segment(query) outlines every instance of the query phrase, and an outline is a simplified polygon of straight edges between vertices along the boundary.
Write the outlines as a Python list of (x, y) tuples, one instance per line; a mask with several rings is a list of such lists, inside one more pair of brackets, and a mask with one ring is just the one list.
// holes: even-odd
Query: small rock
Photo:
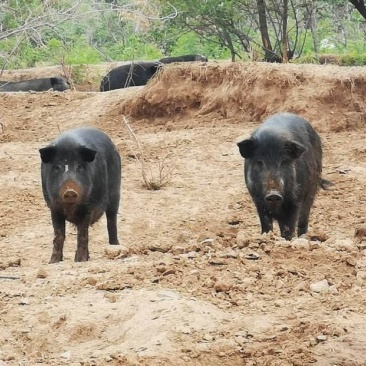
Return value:
[(310, 251), (315, 250), (320, 248), (320, 245), (317, 243), (310, 243), (309, 245), (309, 249)]
[(338, 293), (338, 290), (336, 286), (335, 285), (331, 285), (329, 288), (329, 292), (332, 293)]
[(105, 361), (108, 362), (114, 361), (113, 360), (113, 358), (112, 357), (108, 355), (108, 356), (105, 357)]
[(19, 301), (19, 305), (29, 305), (30, 302), (28, 298), (23, 298)]
[(60, 355), (60, 359), (61, 358), (65, 359), (70, 360), (71, 356), (71, 351), (68, 351), (63, 353)]
[(309, 241), (307, 239), (303, 238), (297, 238), (292, 240), (292, 244), (297, 247), (308, 247), (309, 245)]
[(347, 239), (339, 239), (335, 241), (335, 248), (338, 250), (344, 251), (348, 251), (348, 252), (353, 250), (354, 249), (354, 245), (352, 240), (349, 238)]
[(358, 227), (360, 228), (356, 228), (355, 231), (354, 237), (359, 239), (363, 239), (364, 237), (366, 240), (366, 227)]
[(330, 286), (327, 280), (325, 279), (322, 280), (315, 283), (310, 284), (310, 290), (314, 292), (321, 293), (321, 292), (325, 292), (329, 291), (329, 288)]
[(205, 334), (202, 339), (206, 341), (211, 342), (215, 339), (214, 338), (213, 336), (209, 334)]
[(185, 251), (186, 251), (184, 247), (180, 246), (176, 246), (174, 247), (170, 250), (173, 255), (177, 255), (185, 253)]
[(105, 248), (104, 253), (105, 251), (105, 256), (109, 259), (122, 259), (127, 257), (129, 253), (129, 249), (125, 246), (119, 245), (112, 245)]
[(36, 277), (38, 278), (42, 278), (42, 279), (47, 277), (47, 275), (48, 275), (46, 270), (44, 268), (40, 268), (37, 273)]
[(204, 282), (204, 287), (209, 288), (215, 287), (214, 286), (215, 282), (210, 278), (207, 278)]
[(242, 230), (237, 233), (236, 239), (236, 243), (240, 249), (241, 249), (248, 246), (249, 244), (249, 240), (248, 236), (245, 231)]
[(172, 246), (173, 245), (166, 244), (168, 245), (163, 245), (157, 246), (153, 244), (151, 245), (149, 245), (148, 248), (151, 251), (155, 251), (163, 253), (165, 253), (171, 250)]
[(193, 251), (192, 251), (188, 253), (187, 252), (187, 256), (189, 259), (193, 259), (198, 257), (198, 256), (197, 252)]
[(197, 241), (199, 244), (212, 245), (214, 241), (215, 234), (212, 232), (205, 232), (207, 233), (200, 234), (197, 240)]
[(211, 258), (208, 262), (209, 264), (214, 265), (227, 265), (227, 263), (224, 259), (218, 258)]
[(171, 275), (176, 273), (175, 269), (169, 269), (162, 273), (162, 277), (163, 276)]
[(227, 292), (232, 288), (233, 284), (234, 283), (230, 280), (228, 280), (223, 278), (218, 280), (217, 280), (215, 284), (214, 283), (214, 288), (216, 292)]
[(210, 238), (208, 238), (203, 240), (198, 244), (204, 244), (208, 246), (212, 246), (212, 245), (214, 241), (214, 239)]
[(320, 229), (318, 229), (312, 233), (309, 233), (308, 236), (309, 240), (313, 241), (317, 241), (324, 242), (329, 239), (329, 235), (325, 233), (325, 232)]
[(346, 263), (350, 266), (355, 267), (357, 263), (356, 259), (353, 257), (350, 257), (346, 258)]
[(226, 256), (229, 258), (236, 258), (238, 257), (238, 253), (237, 253), (233, 250), (232, 250), (228, 252), (227, 251)]
[(325, 342), (327, 340), (327, 336), (322, 334), (317, 336), (316, 337), (317, 342)]
[(250, 260), (258, 260), (260, 257), (260, 255), (254, 252), (252, 253), (250, 253), (244, 257), (247, 259)]

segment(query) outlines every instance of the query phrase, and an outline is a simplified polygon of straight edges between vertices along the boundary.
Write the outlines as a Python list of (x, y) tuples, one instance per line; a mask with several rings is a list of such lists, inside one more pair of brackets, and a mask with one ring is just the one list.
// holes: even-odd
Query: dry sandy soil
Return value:
[[(206, 64), (168, 65), (148, 86), (98, 93), (98, 82), (90, 85), (90, 92), (77, 90), (64, 93), (1, 93), (0, 101), (0, 365), (289, 365), (365, 365), (366, 339), (366, 243), (365, 217), (366, 149), (365, 143), (366, 69), (308, 65), (230, 64), (213, 62)], [(89, 246), (91, 257), (88, 263), (74, 263), (76, 229), (68, 224), (63, 263), (48, 264), (51, 254), (53, 233), (49, 212), (41, 193), (39, 148), (44, 146), (62, 130), (81, 125), (98, 126), (112, 137), (123, 158), (122, 195), (118, 224), (121, 246), (112, 248), (107, 243), (105, 217), (91, 228)], [(322, 137), (324, 148), (324, 177), (336, 183), (331, 190), (319, 192), (311, 214), (310, 230), (306, 237), (285, 241), (280, 238), (277, 225), (274, 234), (260, 235), (259, 221), (244, 183), (243, 162), (235, 143), (247, 135), (266, 117), (281, 110), (297, 113), (309, 120)], [(60, 70), (38, 68), (8, 72), (3, 77), (14, 80), (52, 75)], [(159, 190), (148, 190), (142, 183), (141, 161), (148, 180), (164, 178), (166, 185)], [(140, 144), (131, 136), (123, 117), (128, 121)]]

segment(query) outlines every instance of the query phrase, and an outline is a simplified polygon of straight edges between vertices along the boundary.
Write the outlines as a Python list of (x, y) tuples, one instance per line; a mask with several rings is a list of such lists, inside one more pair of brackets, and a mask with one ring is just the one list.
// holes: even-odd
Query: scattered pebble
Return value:
[(177, 246), (173, 247), (170, 251), (173, 255), (177, 255), (185, 253), (186, 250), (185, 247), (180, 246)]
[(316, 337), (317, 342), (325, 342), (327, 340), (327, 336), (322, 334), (317, 336)]
[(260, 255), (254, 252), (252, 253), (251, 253), (245, 256), (246, 259), (251, 260), (258, 260), (260, 257)]
[(249, 239), (245, 231), (242, 230), (237, 233), (236, 239), (236, 243), (240, 249), (241, 249), (248, 246), (249, 244)]
[(166, 276), (171, 275), (176, 273), (175, 269), (169, 269), (162, 273), (162, 276)]
[(198, 257), (198, 253), (194, 251), (190, 251), (192, 252), (187, 253), (187, 258), (192, 259), (196, 258)]
[(127, 257), (129, 253), (129, 249), (127, 247), (120, 245), (113, 245), (106, 247), (104, 251), (105, 252), (105, 256), (109, 259), (122, 259)]
[(173, 246), (169, 244), (165, 245), (161, 245), (157, 246), (153, 244), (151, 245), (149, 245), (148, 248), (151, 251), (155, 251), (163, 253), (169, 252), (171, 249), (172, 247)]
[(349, 238), (345, 239), (340, 239), (336, 240), (334, 245), (337, 250), (344, 251), (352, 251), (354, 248), (353, 240)]
[(214, 285), (214, 288), (216, 292), (228, 292), (233, 286), (233, 282), (230, 280), (223, 278), (221, 278), (216, 281)]
[(211, 238), (207, 238), (200, 242), (200, 244), (205, 244), (211, 246), (212, 246), (212, 245), (214, 241), (215, 240)]
[(230, 251), (226, 253), (226, 256), (229, 258), (234, 258), (234, 259), (238, 257), (238, 252), (237, 254), (234, 250), (230, 250)]
[(357, 260), (353, 257), (350, 257), (346, 258), (346, 263), (350, 266), (355, 267), (357, 263)]
[(325, 279), (322, 280), (311, 284), (310, 285), (310, 290), (314, 292), (320, 293), (329, 291), (329, 288), (330, 286), (327, 280)]
[(71, 359), (71, 351), (68, 351), (63, 353), (60, 355), (60, 359), (61, 358), (69, 360)]
[(23, 298), (19, 301), (19, 305), (29, 305), (30, 301), (28, 298)]
[(47, 277), (48, 275), (47, 271), (43, 268), (40, 268), (37, 273), (36, 277), (39, 278), (43, 279)]
[(211, 258), (208, 262), (209, 264), (214, 265), (227, 265), (227, 261), (224, 260), (226, 259), (216, 258)]
[(213, 336), (209, 334), (205, 334), (202, 339), (205, 341), (210, 342), (211, 342), (215, 339), (214, 338)]
[(292, 244), (297, 247), (308, 247), (309, 245), (309, 241), (307, 239), (303, 238), (295, 238), (297, 239), (293, 239)]

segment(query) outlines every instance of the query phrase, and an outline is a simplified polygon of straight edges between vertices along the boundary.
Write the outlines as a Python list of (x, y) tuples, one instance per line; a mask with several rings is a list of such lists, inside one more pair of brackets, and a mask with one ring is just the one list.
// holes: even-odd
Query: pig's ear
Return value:
[(52, 162), (56, 154), (57, 150), (58, 149), (54, 146), (47, 146), (47, 147), (39, 149), (40, 154), (42, 162), (44, 163), (48, 163)]
[(297, 142), (293, 141), (287, 141), (285, 144), (285, 150), (288, 155), (291, 159), (297, 159), (308, 149), (301, 144)]
[(250, 158), (254, 156), (256, 148), (257, 148), (257, 143), (255, 139), (250, 138), (237, 143), (238, 148), (239, 146), (239, 151), (242, 157), (245, 158)]
[(94, 150), (83, 146), (80, 149), (80, 155), (82, 159), (86, 162), (90, 162), (94, 161), (97, 151)]

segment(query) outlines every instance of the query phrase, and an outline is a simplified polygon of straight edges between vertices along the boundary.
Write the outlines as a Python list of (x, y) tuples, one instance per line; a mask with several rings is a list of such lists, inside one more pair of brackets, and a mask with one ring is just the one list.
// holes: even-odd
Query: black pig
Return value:
[(31, 91), (35, 91), (37, 92), (46, 91), (52, 88), (55, 91), (64, 91), (70, 88), (65, 79), (61, 77), (49, 77), (51, 78), (46, 78), (26, 80), (17, 82), (0, 81), (0, 92), (8, 92)]
[(206, 62), (208, 61), (207, 57), (203, 56), (204, 55), (191, 54), (189, 55), (176, 56), (170, 57), (166, 57), (159, 60), (159, 62), (166, 64), (176, 62), (192, 62), (197, 61)]
[(319, 187), (328, 188), (332, 183), (321, 178), (322, 166), (322, 148), (321, 139), (309, 123), (299, 116), (288, 113), (282, 113), (270, 117), (254, 131), (250, 138), (238, 143), (240, 153), (245, 159), (245, 181), (250, 194), (256, 206), (261, 224), (262, 234), (273, 230), (273, 219), (278, 221), (282, 237), (289, 241), (294, 235), (297, 223), (297, 235), (299, 236), (307, 232), (310, 211)]
[(108, 72), (103, 78), (101, 82), (100, 89), (101, 92), (130, 87), (135, 86), (142, 86), (146, 85), (148, 81), (152, 78), (162, 65), (161, 63), (157, 62), (135, 62), (137, 63), (126, 64), (113, 69)]
[(62, 133), (48, 146), (40, 149), (42, 187), (44, 198), (51, 211), (51, 217), (54, 230), (53, 250), (50, 263), (58, 262), (63, 260), (63, 248), (65, 237), (65, 219), (77, 226), (77, 248), (75, 256), (75, 262), (85, 261), (89, 260), (88, 239), (88, 228), (93, 224), (106, 212), (107, 226), (110, 244), (118, 245), (117, 228), (117, 215), (120, 197), (121, 171), (121, 160), (114, 144), (106, 134), (95, 128), (84, 127), (66, 131)]

